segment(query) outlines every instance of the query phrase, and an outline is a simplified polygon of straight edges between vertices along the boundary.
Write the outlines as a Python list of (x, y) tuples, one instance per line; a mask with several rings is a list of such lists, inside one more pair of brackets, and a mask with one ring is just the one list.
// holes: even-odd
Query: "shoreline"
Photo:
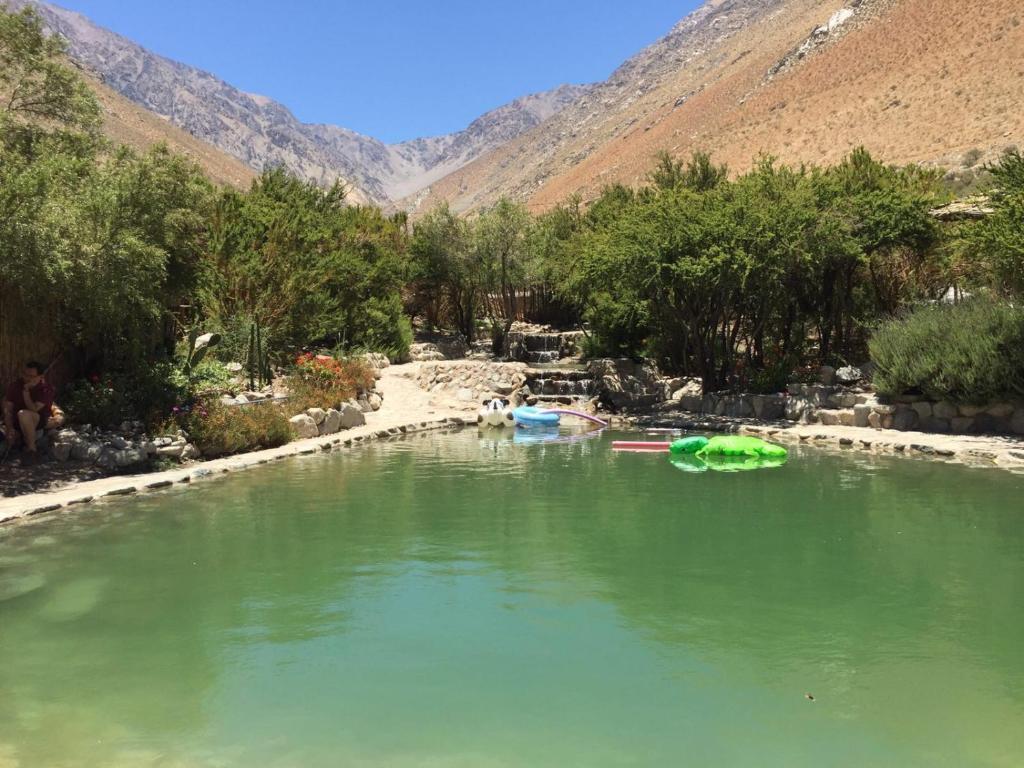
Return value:
[[(332, 452), (375, 440), (388, 439), (407, 434), (475, 426), (475, 406), (423, 390), (416, 382), (421, 362), (386, 368), (378, 385), (385, 398), (384, 408), (367, 416), (367, 424), (330, 435), (297, 440), (278, 447), (203, 461), (167, 470), (106, 477), (72, 483), (63, 487), (0, 499), (0, 526), (12, 525), (29, 518), (111, 498), (149, 493), (213, 478), (295, 456)], [(610, 417), (610, 428), (645, 430), (676, 430), (748, 434), (783, 443), (807, 445), (825, 449), (854, 450), (876, 454), (920, 458), (1024, 474), (1024, 439), (997, 435), (956, 435), (841, 426), (720, 417), (681, 411)]]
[(635, 427), (641, 429), (661, 429), (746, 434), (783, 443), (794, 443), (822, 448), (863, 451), (875, 454), (922, 458), (977, 467), (1024, 473), (1024, 438), (1002, 435), (961, 435), (838, 425), (802, 424), (795, 422), (720, 417), (678, 411), (655, 415), (649, 414), (631, 420)]

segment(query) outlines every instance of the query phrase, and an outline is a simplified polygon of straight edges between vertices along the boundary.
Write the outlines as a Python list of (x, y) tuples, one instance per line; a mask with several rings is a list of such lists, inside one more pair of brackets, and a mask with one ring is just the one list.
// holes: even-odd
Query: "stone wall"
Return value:
[(818, 384), (790, 384), (786, 394), (762, 395), (723, 393), (700, 395), (699, 390), (680, 393), (674, 398), (683, 410), (736, 418), (753, 418), (899, 430), (962, 434), (1011, 434), (1024, 435), (1024, 404), (998, 403), (982, 406), (957, 405), (949, 402), (936, 402), (914, 396), (887, 398), (876, 394), (865, 388)]
[(522, 363), (496, 363), (481, 361), (448, 361), (442, 362), (424, 363), (419, 369), (417, 382), (425, 391), (449, 394), (464, 402), (481, 402), (488, 397), (508, 397), (521, 390), (526, 380), (526, 365)]

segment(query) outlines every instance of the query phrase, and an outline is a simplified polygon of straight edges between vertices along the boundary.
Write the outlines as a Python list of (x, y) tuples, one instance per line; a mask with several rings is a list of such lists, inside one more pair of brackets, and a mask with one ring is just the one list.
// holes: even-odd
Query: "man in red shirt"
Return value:
[(54, 390), (43, 378), (44, 367), (35, 361), (25, 364), (22, 377), (9, 385), (6, 389), (2, 405), (6, 439), (13, 445), (18, 443), (19, 439), (24, 440), (26, 452), (23, 456), (23, 463), (32, 464), (37, 460), (36, 445), (36, 430), (44, 428), (52, 413)]

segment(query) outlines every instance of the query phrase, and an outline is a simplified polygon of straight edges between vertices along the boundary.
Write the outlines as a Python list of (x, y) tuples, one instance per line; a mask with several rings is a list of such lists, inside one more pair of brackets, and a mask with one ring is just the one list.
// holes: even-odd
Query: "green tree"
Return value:
[(964, 229), (965, 256), (972, 262), (972, 270), (985, 284), (1003, 295), (1017, 297), (1024, 295), (1024, 156), (1016, 149), (1005, 154), (1000, 161), (988, 169), (993, 177), (993, 186), (989, 194), (994, 213), (979, 222)]
[(528, 249), (532, 219), (525, 207), (503, 198), (495, 206), (481, 214), (474, 223), (474, 247), (484, 272), (486, 290), (497, 295), (500, 305), (488, 300), (486, 306), (491, 321), (492, 337), (496, 354), (501, 354), (510, 328), (519, 311), (518, 292), (525, 284)]
[(416, 222), (410, 245), (413, 285), (420, 302), (428, 308), (428, 319), (434, 324), (449, 318), (470, 343), (474, 340), (476, 315), (484, 276), (473, 243), (472, 227), (466, 220), (454, 214), (445, 202)]

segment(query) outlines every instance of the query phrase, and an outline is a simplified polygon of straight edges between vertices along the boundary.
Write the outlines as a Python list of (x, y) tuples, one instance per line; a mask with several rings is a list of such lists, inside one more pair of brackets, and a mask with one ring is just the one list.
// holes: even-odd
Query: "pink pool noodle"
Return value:
[(586, 413), (578, 411), (566, 409), (545, 409), (543, 413), (551, 413), (575, 416), (604, 427), (608, 427), (608, 423), (596, 417)]

